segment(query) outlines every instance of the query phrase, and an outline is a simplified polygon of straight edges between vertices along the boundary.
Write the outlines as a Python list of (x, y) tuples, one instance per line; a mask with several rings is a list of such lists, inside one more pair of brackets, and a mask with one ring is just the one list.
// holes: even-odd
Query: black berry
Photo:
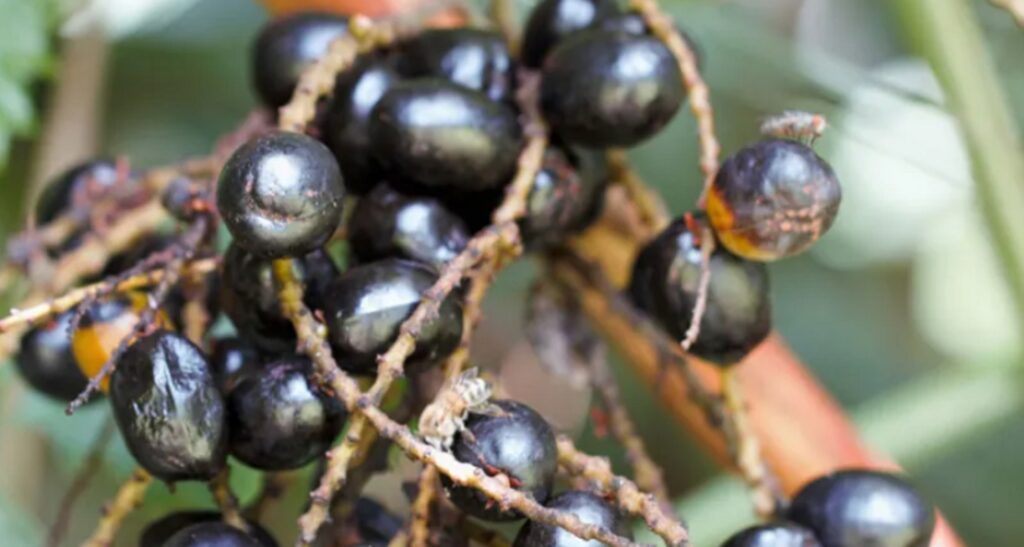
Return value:
[(249, 251), (266, 257), (299, 256), (321, 246), (333, 233), (340, 221), (345, 190), (337, 162), (327, 147), (306, 135), (286, 132), (275, 132), (255, 139), (236, 150), (222, 170), (217, 187), (217, 204), (222, 217), (235, 242)]
[(555, 133), (571, 143), (597, 148), (633, 146), (655, 134), (671, 120), (684, 99), (682, 78), (674, 57), (657, 38), (596, 30), (588, 30), (576, 33), (567, 38), (552, 51), (544, 63), (542, 71), (541, 104), (546, 118)]
[(398, 68), (403, 75), (409, 77), (440, 77), (459, 85), (482, 93), (494, 101), (512, 101), (514, 92), (514, 63), (509, 54), (504, 38), (497, 32), (471, 28), (453, 28), (449, 29), (429, 29), (402, 45), (398, 59)]
[(419, 187), (474, 191), (495, 188), (507, 182), (515, 169), (522, 138), (516, 115), (509, 107), (492, 101), (482, 94), (439, 79), (417, 79), (397, 85), (384, 95), (373, 111), (370, 127), (370, 137), (376, 157), (391, 179)]
[(806, 145), (790, 140), (766, 139), (745, 148), (725, 160), (708, 195), (707, 208), (710, 221), (722, 243), (735, 253), (750, 259), (766, 261), (796, 255), (806, 250), (830, 228), (838, 211), (841, 199), (841, 190), (837, 177), (829, 165)]
[(327, 113), (325, 138), (338, 161), (347, 188), (358, 194), (366, 193), (378, 183), (379, 169), (373, 160), (368, 130), (371, 112), (384, 94), (400, 80), (387, 58), (365, 54), (348, 70), (342, 72), (338, 77), (334, 94)]
[(241, 380), (259, 372), (263, 365), (264, 358), (254, 345), (247, 340), (235, 337), (215, 339), (210, 360), (211, 369), (221, 392), (227, 396)]
[(371, 547), (386, 547), (392, 538), (401, 531), (404, 525), (403, 519), (391, 513), (381, 504), (370, 498), (362, 497), (356, 501), (353, 514), (361, 540)]
[(536, 177), (527, 201), (527, 211), (520, 223), (521, 234), (528, 248), (538, 248), (560, 243), (569, 235), (588, 226), (599, 214), (604, 201), (604, 195), (609, 179), (602, 153), (584, 150), (571, 155), (558, 148), (549, 148), (546, 152), (542, 168)]
[(220, 521), (208, 521), (190, 525), (173, 534), (163, 545), (163, 547), (263, 547), (267, 545), (251, 535)]
[(118, 361), (110, 383), (110, 398), (114, 416), (128, 449), (140, 465), (155, 476), (169, 482), (192, 479), (203, 480), (212, 478), (226, 463), (228, 434), (225, 403), (205, 357), (199, 349), (184, 337), (168, 331), (159, 330), (132, 343)]
[(42, 192), (37, 200), (35, 210), (36, 224), (48, 223), (67, 211), (90, 203), (102, 195), (119, 181), (118, 169), (114, 161), (105, 157), (80, 164), (71, 168), (49, 184)]
[(785, 522), (772, 522), (765, 524), (752, 526), (738, 532), (725, 541), (721, 547), (821, 547), (821, 543), (817, 540), (811, 530), (793, 523)]
[(88, 379), (79, 369), (71, 349), (71, 337), (70, 328), (73, 312), (64, 312), (48, 323), (36, 327), (29, 331), (21, 338), (19, 351), (14, 360), (18, 371), (30, 386), (41, 393), (58, 401), (67, 402), (75, 398), (87, 385)]
[(346, 18), (324, 13), (310, 13), (306, 12), (272, 21), (262, 30), (253, 46), (253, 83), (260, 98), (268, 107), (280, 107), (289, 101), (303, 69), (326, 53), (332, 41), (347, 32), (349, 22)]
[[(592, 493), (583, 491), (568, 491), (552, 498), (545, 505), (550, 508), (570, 513), (586, 524), (599, 526), (622, 537), (632, 539), (632, 534), (627, 520), (609, 503)], [(529, 521), (520, 529), (512, 547), (600, 547), (603, 543), (592, 540), (584, 540), (560, 527), (538, 522)]]
[[(340, 276), (332, 286), (324, 302), (324, 310), (331, 343), (342, 367), (354, 373), (374, 373), (377, 356), (387, 350), (396, 338), (401, 324), (410, 316), (420, 301), (423, 293), (435, 283), (438, 275), (429, 267), (415, 262), (396, 259), (387, 259), (351, 268)], [(457, 294), (451, 292), (442, 303), (436, 317), (427, 322), (417, 338), (416, 349), (407, 362), (412, 366), (433, 364), (448, 356), (457, 347), (462, 331), (462, 306)]]
[[(734, 255), (721, 246), (717, 246), (710, 259), (710, 277), (706, 309), (700, 325), (700, 334), (690, 352), (721, 365), (730, 365), (738, 362), (752, 349), (768, 336), (771, 326), (771, 312), (768, 275), (764, 264), (745, 260)], [(694, 305), (698, 294), (701, 265), (701, 252), (696, 235), (688, 230), (684, 220), (678, 220), (669, 226), (643, 249), (635, 262), (629, 290), (634, 303), (649, 314), (674, 338), (683, 339), (690, 325)]]
[(361, 261), (365, 262), (388, 257), (407, 258), (428, 264), (439, 270), (462, 251), (470, 237), (464, 222), (444, 207), (439, 200), (427, 197), (414, 197), (401, 194), (382, 184), (359, 201), (353, 212), (348, 224), (348, 239), (351, 251)]
[(811, 529), (824, 547), (856, 547), (869, 545), (875, 547), (923, 547), (928, 545), (935, 526), (934, 508), (903, 478), (883, 472), (864, 470), (843, 470), (817, 479), (804, 486), (794, 497), (787, 516), (792, 520)]
[[(595, 23), (594, 27), (607, 31), (616, 31), (639, 36), (651, 34), (650, 30), (642, 15), (635, 12), (621, 12), (610, 16), (603, 18)], [(685, 32), (677, 27), (677, 31), (693, 53), (698, 69), (702, 67), (703, 62), (702, 53), (697, 43)]]
[(523, 33), (520, 58), (524, 65), (534, 68), (541, 66), (548, 52), (564, 38), (573, 33), (590, 27), (596, 22), (620, 13), (615, 0), (544, 0), (536, 5), (531, 12)]
[(244, 463), (258, 469), (269, 470), (295, 469), (308, 463), (325, 452), (341, 430), (345, 417), (344, 408), (338, 400), (323, 392), (313, 383), (311, 361), (302, 357), (292, 356), (282, 358), (267, 364), (257, 372), (242, 379), (228, 397), (230, 444), (232, 454)]
[[(219, 512), (194, 510), (195, 511), (180, 511), (169, 514), (147, 525), (140, 536), (139, 547), (163, 547), (168, 540), (178, 532), (192, 525), (202, 523), (220, 522), (223, 517)], [(257, 541), (257, 545), (264, 547), (277, 547), (277, 543), (265, 529), (253, 522), (247, 521), (249, 528), (248, 534)]]
[[(525, 405), (511, 400), (495, 400), (494, 405), (501, 409), (500, 415), (478, 414), (471, 413), (466, 421), (466, 427), (469, 435), (463, 433), (456, 436), (451, 453), (459, 460), (480, 467), (489, 473), (505, 473), (518, 490), (529, 493), (539, 503), (544, 503), (550, 495), (557, 464), (557, 449), (554, 435), (550, 426), (536, 411)], [(501, 511), (497, 505), (474, 489), (452, 485), (447, 479), (443, 478), (451, 500), (459, 508), (469, 514), (486, 520), (504, 521), (522, 518), (518, 513)]]

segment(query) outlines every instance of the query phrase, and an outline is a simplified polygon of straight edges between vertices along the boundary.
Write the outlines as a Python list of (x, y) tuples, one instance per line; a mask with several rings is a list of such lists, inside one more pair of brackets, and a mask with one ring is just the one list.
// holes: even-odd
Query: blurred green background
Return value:
[[(700, 46), (725, 153), (755, 139), (760, 116), (791, 107), (826, 113), (832, 126), (817, 148), (834, 166), (844, 185), (844, 204), (835, 227), (809, 255), (772, 265), (776, 325), (803, 360), (851, 413), (871, 443), (895, 457), (971, 545), (1016, 546), (1024, 536), (1024, 430), (1021, 326), (977, 203), (969, 155), (925, 57), (930, 54), (922, 12), (962, 0), (698, 0), (664, 2)], [(206, 152), (255, 105), (248, 83), (248, 46), (267, 14), (250, 0), (94, 0), (0, 0), (0, 227), (7, 235), (23, 223), (23, 206), (49, 175), (97, 151), (126, 157), (139, 168)], [(0, 531), (3, 545), (40, 545), (56, 512), (56, 504), (104, 420), (103, 402), (66, 419), (61, 407), (25, 390), (8, 364), (0, 365)], [(628, 401), (655, 458), (663, 465), (698, 545), (712, 545), (753, 519), (739, 482), (721, 475), (624, 370), (619, 370)], [(552, 381), (541, 373), (518, 336), (523, 294), (534, 271), (528, 262), (506, 271), (488, 300), (477, 363), (501, 371), (512, 394), (525, 396)], [(662, 192), (674, 213), (685, 211), (699, 192), (694, 123), (683, 112), (665, 133), (632, 153), (641, 173)], [(988, 54), (996, 66), (1016, 124), (1024, 123), (1024, 32), (1004, 13), (980, 1), (970, 4), (986, 42)], [(76, 544), (89, 533), (102, 505), (133, 466), (118, 439), (78, 505), (67, 544)], [(183, 485), (173, 495), (160, 486), (152, 489), (143, 508), (130, 518), (118, 544), (133, 545), (140, 526), (174, 508), (211, 505), (203, 488)], [(609, 455), (625, 471), (620, 451), (609, 439), (595, 439), (585, 423), (586, 393), (561, 398), (557, 409), (533, 396), (558, 426), (581, 433), (585, 449)], [(293, 492), (292, 506), (274, 513), (276, 529), (290, 543), (301, 487)], [(255, 474), (242, 469), (233, 477), (243, 500), (255, 492)], [(394, 482), (377, 486), (392, 506), (403, 502)]]

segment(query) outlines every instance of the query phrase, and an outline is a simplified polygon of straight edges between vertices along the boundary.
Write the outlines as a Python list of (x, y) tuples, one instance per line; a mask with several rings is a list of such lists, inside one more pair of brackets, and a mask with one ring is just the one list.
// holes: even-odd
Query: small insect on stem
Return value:
[(827, 121), (825, 117), (819, 114), (796, 110), (787, 110), (777, 114), (765, 117), (762, 121), (759, 131), (766, 136), (795, 140), (811, 145), (821, 136), (827, 128)]
[(455, 434), (465, 431), (465, 421), (470, 412), (494, 415), (502, 413), (501, 409), (489, 402), (492, 392), (491, 386), (483, 379), (478, 377), (478, 369), (471, 368), (446, 382), (433, 401), (423, 411), (419, 420), (419, 432), (424, 441), (438, 449), (447, 451), (451, 449)]

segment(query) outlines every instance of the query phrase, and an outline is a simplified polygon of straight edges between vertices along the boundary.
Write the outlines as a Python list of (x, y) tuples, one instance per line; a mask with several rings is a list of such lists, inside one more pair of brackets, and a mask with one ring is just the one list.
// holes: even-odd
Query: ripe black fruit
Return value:
[(69, 210), (90, 203), (118, 182), (119, 178), (117, 166), (112, 159), (100, 158), (80, 164), (71, 168), (49, 184), (39, 196), (35, 207), (36, 223), (41, 224), (48, 223)]
[(356, 193), (365, 194), (378, 183), (379, 169), (373, 160), (368, 131), (371, 112), (383, 95), (401, 79), (392, 68), (391, 62), (381, 56), (365, 55), (357, 59), (353, 67), (341, 73), (338, 77), (333, 98), (327, 114), (325, 138), (338, 161), (347, 188)]
[(370, 498), (362, 497), (357, 500), (353, 511), (353, 515), (361, 540), (369, 547), (386, 547), (392, 538), (401, 531), (404, 525), (404, 520), (389, 512), (384, 506)]
[(815, 538), (811, 530), (789, 522), (773, 522), (749, 527), (738, 532), (725, 541), (722, 547), (821, 547), (821, 543)]
[(578, 32), (567, 38), (549, 54), (542, 68), (541, 104), (544, 113), (554, 132), (569, 142), (595, 148), (632, 146), (652, 136), (668, 123), (677, 111), (684, 97), (682, 78), (674, 58), (665, 46), (656, 38), (595, 29)]
[(134, 342), (122, 355), (111, 378), (110, 398), (114, 415), (128, 449), (140, 465), (155, 476), (169, 482), (180, 480), (212, 478), (225, 464), (228, 438), (225, 404), (206, 359), (199, 349), (184, 337), (168, 331), (159, 330)]
[(427, 197), (414, 197), (401, 194), (382, 184), (360, 200), (354, 210), (348, 224), (348, 239), (351, 251), (361, 261), (365, 262), (388, 257), (406, 258), (426, 263), (439, 270), (462, 251), (470, 237), (464, 222), (444, 207), (439, 200)]
[(532, 68), (540, 67), (549, 51), (568, 35), (592, 26), (595, 22), (618, 14), (618, 7), (613, 0), (544, 0), (536, 5), (532, 11), (526, 24), (523, 34), (520, 58), (523, 64)]
[(416, 186), (472, 191), (494, 188), (507, 182), (515, 169), (522, 138), (515, 114), (509, 107), (492, 101), (481, 93), (469, 90), (441, 79), (418, 79), (399, 84), (386, 93), (374, 109), (370, 125), (370, 137), (375, 156), (391, 179)]
[(583, 150), (571, 155), (558, 148), (550, 148), (546, 151), (542, 168), (537, 175), (527, 200), (527, 210), (520, 222), (521, 235), (528, 248), (539, 248), (559, 243), (569, 235), (586, 227), (598, 216), (603, 205), (605, 192), (609, 179), (603, 155), (591, 151)]
[[(607, 31), (616, 31), (639, 36), (651, 34), (650, 30), (642, 15), (635, 12), (622, 12), (596, 21), (594, 27)], [(703, 63), (702, 53), (699, 47), (687, 33), (676, 27), (677, 30), (684, 41), (689, 47), (695, 57), (697, 68), (700, 69)]]
[(287, 132), (275, 132), (255, 139), (236, 150), (224, 167), (218, 182), (217, 202), (220, 213), (235, 242), (251, 252), (267, 257), (298, 256), (313, 250), (327, 241), (340, 222), (345, 189), (337, 162), (329, 149), (319, 142), (305, 135)]
[(302, 13), (270, 22), (261, 32), (253, 46), (253, 84), (263, 103), (271, 107), (280, 107), (288, 102), (304, 68), (325, 54), (333, 40), (347, 32), (349, 22), (346, 18), (324, 13)]
[(21, 337), (19, 352), (15, 358), (17, 369), (28, 384), (37, 391), (59, 401), (67, 402), (75, 398), (87, 385), (88, 379), (80, 370), (74, 358), (71, 348), (71, 335), (69, 331), (73, 315), (70, 311), (59, 315), (50, 322), (34, 328)]
[(453, 83), (482, 93), (494, 101), (512, 101), (514, 92), (514, 63), (510, 56), (504, 38), (497, 32), (471, 28), (454, 28), (450, 29), (429, 29), (402, 45), (398, 62), (399, 71), (406, 77), (438, 77), (446, 79)]
[[(164, 543), (162, 547), (266, 547), (266, 544), (251, 535), (220, 521), (211, 521), (207, 522), (201, 522), (187, 526), (174, 534)], [(268, 545), (277, 546), (276, 542)]]
[(258, 469), (269, 470), (295, 469), (308, 463), (325, 452), (340, 432), (345, 418), (344, 408), (336, 399), (322, 392), (311, 379), (312, 367), (308, 359), (291, 355), (268, 363), (257, 372), (241, 380), (228, 397), (230, 444), (232, 454), (244, 463)]
[[(272, 353), (283, 353), (294, 349), (295, 333), (290, 321), (284, 316), (280, 306), (277, 286), (274, 279), (271, 261), (251, 253), (233, 243), (225, 253), (221, 287), (221, 304), (225, 313), (232, 321), (243, 338), (251, 342), (260, 349)], [(338, 275), (338, 270), (328, 254), (322, 249), (315, 249), (295, 261), (297, 273), (305, 288), (304, 299), (308, 306), (317, 309), (323, 306), (327, 288)]]
[[(730, 365), (739, 361), (768, 335), (771, 327), (771, 311), (767, 270), (763, 263), (746, 261), (718, 245), (710, 259), (710, 277), (706, 309), (700, 325), (700, 335), (690, 351), (696, 355), (721, 365)], [(701, 265), (701, 252), (697, 239), (682, 220), (676, 220), (642, 250), (635, 263), (629, 290), (635, 304), (654, 318), (671, 337), (683, 339), (690, 324), (695, 301), (698, 295)]]
[[(373, 373), (376, 369), (376, 356), (386, 351), (396, 338), (401, 324), (411, 315), (421, 299), (423, 293), (435, 283), (438, 275), (428, 266), (414, 262), (396, 259), (387, 259), (351, 268), (335, 281), (323, 303), (331, 344), (342, 368), (354, 373)], [(407, 362), (411, 365), (424, 365), (433, 364), (448, 356), (457, 347), (462, 331), (462, 307), (458, 294), (452, 293), (443, 301), (435, 318), (427, 322), (417, 338), (416, 349)]]
[[(500, 415), (475, 414), (471, 413), (466, 421), (467, 430), (472, 435), (460, 434), (455, 438), (452, 450), (453, 455), (459, 460), (482, 468), (489, 472), (500, 472), (508, 475), (518, 490), (530, 493), (538, 503), (544, 503), (549, 497), (557, 465), (557, 449), (554, 435), (549, 424), (533, 409), (523, 404), (508, 400), (498, 400), (493, 403), (502, 410)], [(487, 520), (498, 521), (514, 520), (522, 517), (518, 513), (502, 511), (485, 496), (474, 489), (453, 485), (444, 477), (449, 496), (453, 503), (468, 514)]]
[[(633, 537), (627, 521), (612, 505), (592, 493), (583, 491), (568, 491), (553, 498), (545, 505), (550, 508), (567, 512), (575, 516), (584, 523), (599, 526), (618, 535), (629, 539)], [(538, 522), (529, 521), (520, 530), (512, 547), (600, 547), (603, 543), (592, 540), (584, 540), (560, 527)]]
[(745, 148), (725, 160), (708, 195), (707, 208), (710, 222), (722, 243), (736, 254), (754, 260), (768, 261), (798, 254), (806, 250), (829, 229), (837, 214), (841, 199), (841, 187), (831, 167), (808, 146), (794, 141), (778, 139), (766, 139)]
[[(201, 523), (220, 522), (223, 517), (219, 512), (195, 510), (171, 513), (151, 523), (143, 530), (139, 542), (139, 547), (163, 547), (170, 538), (183, 529), (192, 525)], [(263, 547), (277, 547), (277, 543), (265, 529), (253, 522), (247, 521), (249, 528), (248, 534), (257, 541), (257, 544)]]
[(252, 343), (237, 336), (215, 340), (210, 361), (211, 369), (221, 392), (227, 396), (241, 380), (256, 373), (263, 367), (263, 357)]
[(935, 526), (935, 511), (908, 482), (897, 476), (877, 471), (861, 470), (843, 470), (817, 479), (804, 486), (794, 497), (787, 515), (791, 520), (812, 529), (824, 547), (852, 547), (869, 545), (875, 547), (923, 547), (928, 545)]

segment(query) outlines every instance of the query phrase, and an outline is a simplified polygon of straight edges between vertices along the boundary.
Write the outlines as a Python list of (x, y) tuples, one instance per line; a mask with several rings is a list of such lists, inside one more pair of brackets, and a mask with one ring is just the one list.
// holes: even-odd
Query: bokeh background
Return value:
[[(919, 40), (922, 9), (957, 0), (663, 0), (699, 45), (726, 153), (754, 139), (762, 115), (795, 107), (827, 114), (832, 127), (817, 147), (839, 173), (846, 196), (836, 226), (810, 254), (771, 266), (776, 325), (801, 358), (850, 413), (870, 443), (896, 458), (971, 545), (1018, 546), (1024, 536), (1024, 429), (1021, 327), (977, 204), (969, 157), (925, 56), (927, 43)], [(22, 225), (24, 206), (53, 173), (98, 151), (124, 157), (140, 168), (204, 153), (256, 104), (249, 85), (249, 44), (268, 14), (252, 0), (0, 0), (0, 231), (5, 237)], [(9, 364), (1, 364), (0, 377), (0, 545), (37, 545), (43, 541), (59, 500), (105, 418), (103, 403), (66, 418), (61, 407), (26, 390)], [(534, 272), (528, 261), (506, 272), (488, 299), (475, 362), (500, 374), (509, 393), (535, 405), (561, 428), (578, 433), (586, 450), (608, 454), (623, 471), (621, 452), (612, 440), (595, 438), (587, 419), (588, 394), (560, 384), (541, 370), (519, 334), (524, 293)], [(713, 545), (753, 518), (740, 483), (722, 475), (624, 369), (619, 371), (629, 406), (691, 526), (697, 545)], [(664, 195), (674, 213), (684, 212), (700, 191), (693, 118), (682, 112), (667, 132), (632, 153), (640, 172)], [(978, 0), (972, 4), (1018, 125), (1024, 122), (1024, 32), (1004, 13)], [(116, 438), (75, 512), (67, 544), (75, 544), (91, 530), (103, 502), (133, 466)], [(209, 507), (205, 489), (181, 484), (175, 493), (157, 486), (127, 524), (118, 543), (132, 546), (142, 525), (176, 507)], [(275, 531), (290, 543), (302, 487), (274, 515)], [(405, 503), (394, 476), (371, 486), (393, 508)], [(256, 491), (256, 474), (240, 468), (233, 480), (243, 501)]]

